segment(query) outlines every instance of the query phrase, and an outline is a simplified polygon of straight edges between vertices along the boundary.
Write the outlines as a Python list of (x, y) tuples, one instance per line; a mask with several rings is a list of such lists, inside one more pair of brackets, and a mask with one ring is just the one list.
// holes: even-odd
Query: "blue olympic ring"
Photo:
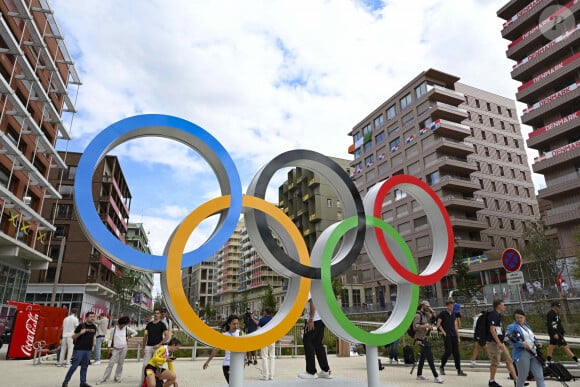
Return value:
[[(217, 140), (205, 130), (191, 122), (173, 116), (152, 114), (126, 118), (111, 125), (97, 135), (87, 147), (78, 164), (74, 186), (74, 198), (79, 221), (85, 235), (102, 253), (117, 261), (122, 259), (124, 263), (135, 269), (157, 272), (164, 271), (167, 265), (167, 257), (144, 253), (124, 244), (108, 230), (95, 209), (92, 190), (92, 178), (98, 164), (111, 149), (127, 141), (138, 137), (155, 136), (176, 140), (196, 150), (210, 165), (216, 174), (223, 195), (231, 195), (231, 202), (225, 217), (221, 212), (219, 223), (212, 236), (202, 246), (183, 255), (182, 267), (189, 267), (201, 262), (212, 255), (223, 246), (234, 231), (242, 210), (242, 187), (237, 169), (229, 154)], [(159, 128), (163, 128), (163, 135), (159, 135)]]

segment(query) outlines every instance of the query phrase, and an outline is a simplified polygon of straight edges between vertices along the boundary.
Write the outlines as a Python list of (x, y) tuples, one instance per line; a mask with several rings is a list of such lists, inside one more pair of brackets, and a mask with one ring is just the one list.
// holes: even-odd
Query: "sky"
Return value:
[[(408, 0), (386, 1), (354, 0), (242, 1), (152, 0), (51, 0), (50, 4), (82, 82), (76, 97), (76, 115), (63, 117), (71, 129), (73, 140), (57, 144), (58, 148), (81, 152), (101, 130), (121, 119), (138, 114), (152, 113), (174, 115), (195, 123), (211, 133), (230, 153), (238, 169), (244, 188), (263, 165), (282, 152), (294, 149), (311, 149), (330, 156), (352, 159), (346, 150), (353, 140), (347, 134), (359, 121), (422, 71), (435, 68), (461, 77), (461, 82), (513, 99), (518, 85), (509, 75), (513, 62), (505, 57), (508, 41), (501, 39), (502, 20), (495, 13), (507, 0)], [(144, 223), (154, 253), (162, 254), (169, 235), (185, 216), (203, 202), (220, 195), (219, 185), (210, 167), (199, 155), (182, 144), (160, 138), (133, 139), (108, 153), (119, 157), (132, 194), (131, 221)], [(188, 246), (193, 247), (203, 243), (215, 223), (209, 220), (193, 233)], [(285, 170), (272, 178), (267, 198), (277, 202), (277, 188), (285, 178)], [(536, 190), (543, 183), (535, 174)], [(524, 140), (531, 128), (523, 126)], [(519, 115), (524, 106), (518, 103)], [(538, 155), (529, 152), (530, 159)]]

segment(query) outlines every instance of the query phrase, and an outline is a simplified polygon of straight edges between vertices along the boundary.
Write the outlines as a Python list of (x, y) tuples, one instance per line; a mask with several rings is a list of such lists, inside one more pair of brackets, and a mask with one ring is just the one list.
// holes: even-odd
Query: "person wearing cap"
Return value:
[(561, 305), (559, 301), (553, 301), (551, 304), (551, 309), (547, 314), (546, 321), (549, 338), (549, 343), (546, 360), (549, 362), (551, 361), (553, 352), (556, 346), (562, 346), (566, 354), (578, 363), (578, 359), (572, 351), (564, 338), (564, 329), (562, 325), (559, 313), (560, 311)]
[(445, 351), (441, 359), (440, 371), (442, 375), (445, 375), (445, 365), (450, 356), (453, 355), (456, 370), (458, 376), (467, 376), (461, 369), (461, 362), (459, 350), (459, 346), (460, 338), (458, 334), (459, 328), (458, 319), (454, 310), (455, 302), (450, 298), (446, 303), (446, 310), (444, 310), (437, 316), (437, 329), (443, 334)]
[(429, 331), (433, 329), (433, 324), (430, 323), (433, 313), (429, 302), (425, 300), (419, 304), (413, 323), (415, 332), (415, 341), (418, 342), (421, 348), (417, 371), (417, 380), (425, 380), (427, 379), (422, 373), (425, 360), (427, 361), (435, 379), (435, 383), (443, 383), (443, 380), (437, 372), (434, 361), (431, 345), (428, 338)]

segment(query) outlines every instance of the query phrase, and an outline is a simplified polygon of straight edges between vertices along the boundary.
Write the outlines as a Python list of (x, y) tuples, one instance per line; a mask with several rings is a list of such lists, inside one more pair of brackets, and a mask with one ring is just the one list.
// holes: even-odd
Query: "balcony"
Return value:
[(315, 222), (319, 222), (321, 220), (320, 216), (315, 213), (311, 214), (310, 213), (309, 220), (309, 221), (314, 223)]
[(530, 104), (539, 99), (541, 94), (550, 85), (558, 84), (564, 82), (564, 84), (569, 84), (573, 82), (575, 73), (580, 69), (580, 53), (576, 53), (536, 75), (531, 79), (518, 88), (518, 92), (516, 95), (516, 99), (521, 102), (528, 104)]
[(466, 157), (474, 152), (473, 144), (463, 141), (445, 138), (438, 138), (432, 142), (424, 145), (424, 149), (427, 149), (435, 147), (440, 153), (457, 157)]
[(550, 182), (547, 187), (538, 191), (537, 198), (540, 199), (544, 199), (552, 201), (569, 197), (577, 192), (580, 192), (580, 176), (577, 174), (573, 174), (560, 181), (554, 183)]
[[(501, 32), (503, 39), (514, 40), (536, 23), (542, 10), (553, 1), (551, 0), (535, 0), (525, 2), (515, 1), (513, 6), (504, 7), (497, 13), (509, 18), (504, 24)], [(507, 13), (508, 9), (513, 12), (517, 4), (518, 8), (522, 4), (522, 7), (511, 15)]]
[(435, 102), (431, 104), (429, 113), (434, 120), (438, 119), (447, 120), (454, 122), (460, 122), (468, 117), (467, 110), (459, 107), (440, 102)]
[(480, 189), (479, 183), (472, 182), (470, 178), (462, 176), (456, 175), (451, 175), (447, 174), (440, 177), (439, 181), (435, 184), (433, 184), (433, 187), (438, 187), (446, 189), (446, 190), (461, 193), (471, 193)]
[(318, 177), (314, 177), (310, 179), (309, 178), (308, 185), (309, 187), (313, 187), (320, 184), (320, 181)]
[(465, 96), (463, 93), (437, 85), (433, 85), (427, 94), (427, 98), (431, 101), (437, 101), (445, 103), (451, 105), (455, 106), (465, 102)]
[(531, 79), (545, 68), (550, 66), (550, 62), (553, 62), (558, 59), (563, 58), (569, 55), (571, 46), (574, 46), (580, 38), (580, 29), (576, 26), (575, 29), (563, 34), (562, 36), (551, 41), (547, 44), (529, 55), (521, 61), (514, 65), (511, 74), (512, 79), (517, 80), (523, 83)]
[(580, 220), (580, 203), (576, 203), (552, 209), (547, 211), (545, 218), (545, 226), (556, 226), (562, 224), (573, 222), (574, 223), (578, 223)]
[(448, 173), (442, 173), (442, 175), (465, 175), (477, 171), (477, 167), (469, 164), (466, 158), (457, 158), (449, 156), (443, 156), (424, 166), (426, 170), (429, 166), (435, 166), (442, 172), (444, 171)]
[(453, 229), (458, 228), (465, 230), (472, 230), (474, 231), (487, 229), (488, 228), (487, 224), (481, 221), (478, 221), (476, 217), (472, 218), (464, 217), (450, 216), (451, 221)]
[(485, 207), (483, 201), (475, 198), (465, 197), (458, 195), (446, 195), (441, 199), (446, 208), (460, 209), (463, 210), (484, 209)]
[(574, 108), (578, 108), (578, 100), (580, 97), (580, 81), (556, 92), (533, 105), (531, 108), (526, 109), (521, 117), (522, 123), (536, 127), (543, 124), (543, 117), (548, 113), (556, 110), (559, 111), (570, 111)]
[(459, 123), (453, 122), (443, 119), (439, 120), (439, 126), (436, 130), (438, 135), (449, 139), (462, 140), (471, 135), (471, 131), (469, 126)]
[(456, 247), (460, 247), (464, 249), (480, 250), (485, 251), (492, 249), (492, 247), (488, 242), (484, 242), (480, 240), (476, 240), (462, 239), (456, 236), (455, 241), (455, 245)]
[(567, 165), (572, 165), (578, 160), (580, 160), (580, 140), (573, 143), (546, 153), (540, 157), (536, 158), (534, 163), (532, 166), (534, 172), (543, 174), (547, 171)]
[(560, 138), (568, 135), (575, 131), (580, 125), (580, 110), (577, 111), (554, 121), (530, 133), (527, 142), (528, 147), (538, 149), (547, 147), (556, 138)]

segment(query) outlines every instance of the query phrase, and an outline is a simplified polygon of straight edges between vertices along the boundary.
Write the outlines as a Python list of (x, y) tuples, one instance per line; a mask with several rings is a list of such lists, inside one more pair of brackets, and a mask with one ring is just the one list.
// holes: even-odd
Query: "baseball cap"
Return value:
[(422, 300), (424, 301), (421, 301), (420, 305), (422, 305), (426, 306), (430, 308), (431, 307), (430, 303), (426, 300)]
[(551, 304), (552, 307), (557, 306), (557, 307), (561, 307), (561, 303), (558, 301), (553, 301)]

